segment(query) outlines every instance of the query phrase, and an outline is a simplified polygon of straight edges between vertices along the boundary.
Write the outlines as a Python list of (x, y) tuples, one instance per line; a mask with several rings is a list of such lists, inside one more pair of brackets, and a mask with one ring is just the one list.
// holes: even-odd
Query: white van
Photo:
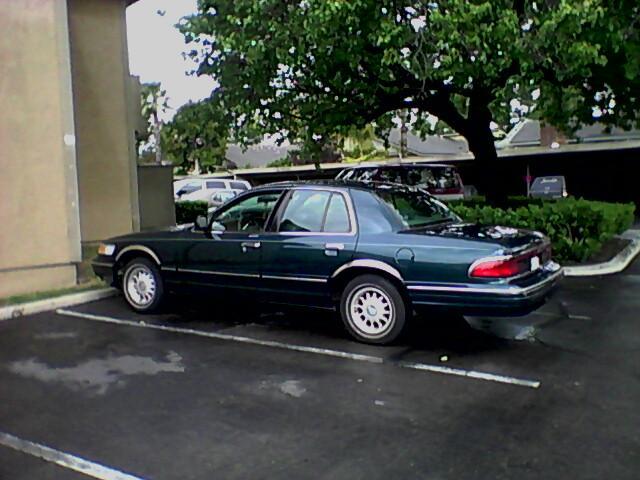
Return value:
[(174, 181), (174, 199), (177, 201), (205, 201), (210, 202), (213, 194), (220, 191), (230, 191), (241, 192), (251, 189), (251, 185), (246, 180), (204, 178), (190, 178)]

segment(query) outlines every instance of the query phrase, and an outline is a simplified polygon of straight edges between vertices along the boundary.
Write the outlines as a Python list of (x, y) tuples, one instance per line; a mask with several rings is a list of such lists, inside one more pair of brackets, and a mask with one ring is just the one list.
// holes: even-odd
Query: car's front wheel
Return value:
[(403, 330), (406, 322), (406, 307), (402, 296), (396, 287), (390, 282), (384, 278), (376, 275), (363, 275), (355, 278), (347, 284), (341, 296), (340, 305), (340, 312), (345, 327), (354, 338), (360, 341), (373, 344), (387, 344), (396, 340)]
[(158, 268), (151, 260), (144, 258), (135, 258), (125, 265), (122, 283), (122, 289), (126, 300), (133, 309), (139, 312), (150, 312), (156, 310), (162, 301), (164, 292), (162, 279)]

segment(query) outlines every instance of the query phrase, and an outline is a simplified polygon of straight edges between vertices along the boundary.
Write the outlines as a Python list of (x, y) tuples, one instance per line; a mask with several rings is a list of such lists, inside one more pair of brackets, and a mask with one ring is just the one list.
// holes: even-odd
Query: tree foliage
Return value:
[(248, 142), (259, 132), (282, 132), (291, 140), (322, 144), (323, 140), (375, 121), (379, 128), (389, 127), (391, 115), (401, 108), (411, 109), (423, 123), (427, 114), (435, 115), (468, 140), (471, 151), (483, 162), (496, 159), (490, 122), (508, 118), (514, 98), (543, 119), (568, 130), (593, 121), (594, 111), (602, 122), (629, 127), (639, 119), (640, 77), (639, 6), (636, 0), (607, 1), (603, 0), (438, 0), (294, 0), (198, 0), (198, 13), (183, 20), (179, 26), (191, 48), (190, 54), (198, 63), (197, 74), (214, 76), (220, 85), (236, 137)]
[(228, 130), (227, 118), (219, 103), (214, 99), (210, 98), (196, 103), (188, 103), (179, 109), (171, 121), (164, 126), (161, 133), (163, 150), (167, 159), (171, 160), (176, 167), (184, 173), (192, 171), (196, 168), (202, 172), (209, 172), (223, 164), (225, 158)]
[(136, 132), (136, 145), (138, 153), (143, 157), (149, 157), (151, 154), (156, 155), (162, 122), (160, 117), (168, 110), (168, 99), (165, 90), (162, 88), (160, 83), (154, 82), (142, 84), (140, 93), (141, 97), (141, 113), (146, 122), (146, 129), (142, 132)]

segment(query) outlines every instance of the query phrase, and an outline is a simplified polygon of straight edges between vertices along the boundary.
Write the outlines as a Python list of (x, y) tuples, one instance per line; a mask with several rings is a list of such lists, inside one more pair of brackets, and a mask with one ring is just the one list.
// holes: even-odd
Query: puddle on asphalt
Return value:
[(129, 355), (119, 356), (112, 356), (102, 359), (93, 359), (71, 367), (56, 368), (33, 358), (19, 361), (12, 362), (8, 368), (14, 374), (48, 383), (60, 383), (74, 390), (85, 390), (92, 394), (103, 395), (113, 386), (123, 386), (125, 382), (124, 378), (133, 375), (156, 375), (160, 373), (180, 373), (185, 371), (181, 356), (175, 352), (170, 351), (163, 360), (159, 361), (149, 357)]
[(307, 390), (302, 386), (300, 381), (293, 380), (289, 380), (280, 384), (279, 388), (281, 392), (285, 394), (296, 398), (300, 398)]
[(511, 317), (484, 317), (464, 316), (466, 322), (473, 328), (503, 339), (525, 341), (535, 341), (539, 332), (550, 325), (568, 318), (572, 317), (569, 306), (564, 302), (559, 301), (548, 304), (547, 308), (537, 310), (525, 316)]
[(259, 382), (257, 390), (268, 392), (271, 396), (275, 391), (279, 395), (283, 394), (284, 395), (295, 398), (301, 398), (307, 391), (300, 380), (286, 380), (282, 381), (275, 378), (269, 378)]
[(471, 317), (464, 317), (468, 324), (473, 328), (504, 339), (525, 341), (523, 340), (534, 341), (537, 333), (538, 329), (535, 325), (514, 323), (505, 319), (499, 318)]

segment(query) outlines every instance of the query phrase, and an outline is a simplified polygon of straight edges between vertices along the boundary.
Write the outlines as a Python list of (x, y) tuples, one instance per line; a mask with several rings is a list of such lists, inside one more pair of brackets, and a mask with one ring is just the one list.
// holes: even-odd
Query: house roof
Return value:
[(280, 146), (270, 143), (263, 143), (250, 146), (245, 150), (240, 146), (235, 144), (228, 144), (225, 156), (226, 160), (230, 161), (238, 168), (256, 168), (265, 167), (272, 162), (287, 157), (289, 152), (295, 148), (289, 144), (284, 144)]
[[(437, 135), (431, 135), (427, 136), (423, 139), (418, 135), (409, 131), (407, 134), (407, 149), (409, 153), (418, 156), (443, 155), (457, 155), (469, 152), (466, 139)], [(393, 128), (389, 133), (388, 142), (395, 150), (399, 150), (400, 146), (400, 128)]]
[[(609, 132), (604, 124), (597, 123), (592, 124), (581, 128), (574, 133), (568, 143), (584, 143), (607, 142), (627, 140), (640, 140), (640, 130), (632, 130), (626, 131), (619, 128), (611, 128)], [(496, 142), (497, 149), (505, 149), (521, 147), (535, 147), (540, 146), (541, 138), (541, 126), (539, 121), (535, 120), (526, 120), (516, 125), (502, 140)]]

